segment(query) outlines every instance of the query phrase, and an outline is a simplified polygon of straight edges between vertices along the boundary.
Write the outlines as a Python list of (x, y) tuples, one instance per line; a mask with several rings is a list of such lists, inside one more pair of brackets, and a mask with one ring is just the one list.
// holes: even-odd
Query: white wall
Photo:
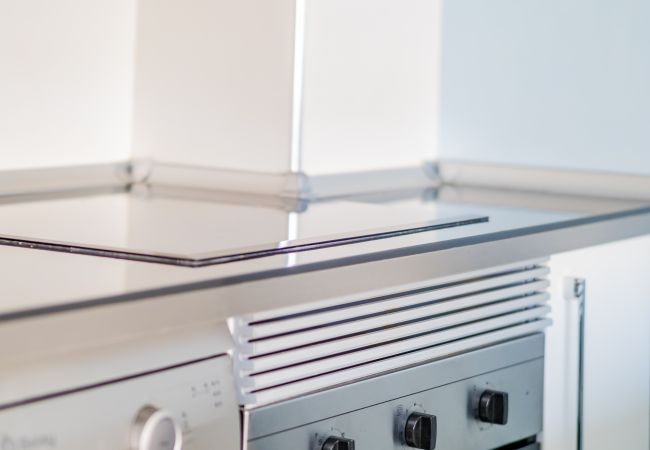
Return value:
[(302, 169), (309, 174), (334, 173), (417, 165), (435, 157), (437, 137), (438, 71), (440, 36), (440, 0), (306, 0), (304, 55), (304, 89), (302, 123)]
[(135, 107), (133, 148), (135, 157), (152, 157), (160, 161), (234, 169), (270, 172), (289, 172), (291, 156), (291, 142), (295, 0), (139, 0)]
[[(117, 0), (109, 2), (97, 0), (2, 0), (0, 12), (0, 169), (92, 163), (147, 156), (161, 161), (265, 172), (301, 170), (311, 174), (343, 172), (413, 165), (435, 157), (437, 112), (440, 0), (411, 0), (406, 7), (402, 0), (260, 0)], [(300, 96), (301, 77), (294, 86), (294, 76), (304, 71), (304, 97)]]
[[(230, 168), (282, 172), (291, 168), (295, 4), (293, 0), (247, 0), (234, 3), (224, 0), (142, 0), (139, 15), (137, 111), (133, 135), (131, 117), (135, 71), (136, 0), (2, 0), (0, 14), (0, 169), (100, 162), (128, 158), (132, 148), (137, 156)], [(440, 156), (472, 160), (650, 173), (650, 58), (650, 2), (643, 0), (451, 0), (444, 5)], [(354, 0), (304, 0), (306, 24), (301, 153), (304, 171), (316, 174), (411, 165), (437, 156), (437, 55), (439, 51), (440, 0)]]
[(495, 162), (650, 173), (650, 25), (650, 1), (641, 0), (452, 0), (445, 3), (444, 16), (442, 95), (442, 134), (441, 153), (443, 157)]
[(139, 0), (134, 137), (134, 155), (178, 163), (267, 172), (301, 170), (309, 174), (333, 173), (416, 165), (435, 156), (437, 112), (440, 0), (353, 0), (149, 0)]
[(135, 0), (1, 0), (0, 5), (0, 170), (18, 168), (91, 163), (127, 159), (130, 151), (131, 93), (133, 70), (133, 47), (135, 28)]

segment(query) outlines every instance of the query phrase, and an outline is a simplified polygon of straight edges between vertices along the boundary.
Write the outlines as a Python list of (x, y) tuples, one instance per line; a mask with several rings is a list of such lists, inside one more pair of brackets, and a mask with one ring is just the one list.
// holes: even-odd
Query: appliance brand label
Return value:
[(23, 436), (17, 436), (3, 435), (0, 439), (0, 450), (36, 450), (56, 448), (57, 446), (57, 441), (55, 436), (50, 434), (41, 434), (43, 435)]

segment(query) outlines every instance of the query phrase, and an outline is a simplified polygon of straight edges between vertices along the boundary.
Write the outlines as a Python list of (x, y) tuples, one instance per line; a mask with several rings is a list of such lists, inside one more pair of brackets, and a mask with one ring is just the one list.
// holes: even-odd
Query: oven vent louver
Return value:
[(351, 297), (325, 300), (321, 302), (231, 319), (230, 324), (235, 343), (235, 365), (241, 403), (247, 407), (259, 406), (431, 360), (441, 358), (543, 330), (549, 323), (548, 269), (543, 261), (534, 261), (499, 267), (389, 290)]

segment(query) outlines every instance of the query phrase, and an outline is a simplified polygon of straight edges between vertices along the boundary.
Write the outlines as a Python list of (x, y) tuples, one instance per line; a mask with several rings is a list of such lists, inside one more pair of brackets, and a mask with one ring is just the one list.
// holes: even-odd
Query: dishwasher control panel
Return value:
[(208, 448), (218, 448), (222, 450), (240, 450), (239, 415), (230, 358), (222, 356), (94, 386), (82, 387), (74, 391), (56, 394), (20, 405), (0, 409), (0, 449), (5, 450), (182, 450), (200, 450)]

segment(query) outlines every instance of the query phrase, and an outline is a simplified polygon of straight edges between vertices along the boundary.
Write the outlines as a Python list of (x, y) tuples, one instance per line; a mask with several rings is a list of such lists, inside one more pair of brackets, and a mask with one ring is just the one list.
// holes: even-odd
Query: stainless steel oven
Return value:
[(247, 450), (364, 450), (431, 449), (447, 450), (537, 449), (537, 434), (542, 431), (544, 346), (543, 333), (530, 335), (440, 360), (398, 370), (390, 373), (244, 412)]
[(548, 270), (543, 259), (512, 264), (441, 279), (423, 280), (414, 285), (393, 286), (389, 289), (328, 298), (318, 302), (235, 318), (230, 324), (235, 344), (234, 363), (243, 420), (243, 440), (246, 450), (404, 450), (409, 449), (476, 450), (535, 448), (543, 424), (544, 329), (548, 324)]

